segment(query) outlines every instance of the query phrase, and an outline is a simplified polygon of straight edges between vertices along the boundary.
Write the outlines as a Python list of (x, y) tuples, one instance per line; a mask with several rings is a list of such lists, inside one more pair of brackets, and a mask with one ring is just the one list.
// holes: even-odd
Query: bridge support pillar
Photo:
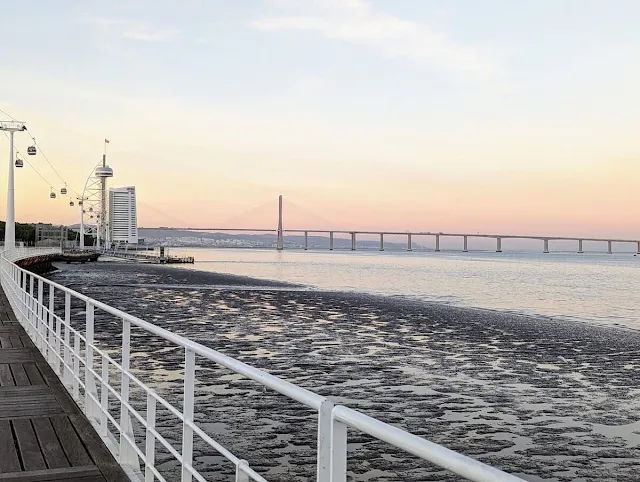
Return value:
[(497, 245), (496, 247), (496, 251), (497, 253), (501, 253), (502, 252), (502, 248), (501, 246), (502, 242), (502, 238), (498, 238), (500, 237), (496, 238)]
[(334, 233), (330, 231), (329, 236), (330, 234), (329, 239), (330, 244), (329, 249), (332, 250), (334, 249)]
[(282, 194), (279, 197), (279, 216), (278, 220), (277, 239), (277, 250), (283, 250), (283, 203)]
[(304, 250), (308, 250), (308, 233), (306, 230), (304, 233)]
[(608, 254), (612, 254), (612, 241), (608, 241)]
[(468, 236), (464, 235), (466, 236), (463, 236), (463, 252), (468, 252)]
[(351, 250), (354, 251), (356, 250), (356, 234), (357, 233), (353, 232), (351, 234)]
[(578, 252), (579, 254), (583, 254), (584, 253), (583, 248), (583, 240), (579, 240), (578, 243)]
[(435, 236), (435, 251), (438, 252), (440, 251), (440, 237), (437, 233)]
[(407, 251), (412, 251), (412, 236), (410, 233), (406, 236), (408, 236), (407, 241)]
[(384, 251), (384, 234), (382, 233), (380, 233), (380, 245), (379, 249), (380, 251)]
[(549, 241), (550, 240), (546, 239), (544, 241), (544, 250), (543, 252), (547, 254), (549, 253)]

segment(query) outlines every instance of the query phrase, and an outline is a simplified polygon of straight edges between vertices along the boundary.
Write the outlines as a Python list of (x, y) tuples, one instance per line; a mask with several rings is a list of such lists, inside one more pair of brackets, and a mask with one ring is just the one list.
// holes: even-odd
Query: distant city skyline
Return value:
[[(142, 0), (89, 1), (65, 0), (33, 6), (16, 2), (5, 6), (0, 21), (4, 37), (17, 40), (0, 52), (0, 109), (26, 122), (38, 145), (73, 189), (80, 190), (102, 154), (104, 137), (109, 138), (107, 161), (117, 171), (113, 183), (137, 185), (139, 226), (229, 226), (275, 227), (278, 194), (285, 196), (285, 228), (417, 230), (640, 237), (638, 177), (640, 173), (639, 119), (640, 35), (636, 25), (640, 4), (631, 0), (538, 2), (501, 0), (441, 2), (398, 0), (249, 0), (245, 2)], [(50, 187), (26, 165), (16, 172), (16, 221), (74, 224), (79, 221), (78, 207), (70, 207), (67, 196), (49, 199)], [(63, 185), (41, 155), (27, 158), (58, 190)], [(18, 133), (16, 145), (25, 154), (30, 138)], [(8, 141), (0, 134), (0, 159), (7, 159)], [(6, 192), (6, 168), (0, 168), (0, 189)], [(0, 195), (0, 213), (4, 216), (6, 198)]]

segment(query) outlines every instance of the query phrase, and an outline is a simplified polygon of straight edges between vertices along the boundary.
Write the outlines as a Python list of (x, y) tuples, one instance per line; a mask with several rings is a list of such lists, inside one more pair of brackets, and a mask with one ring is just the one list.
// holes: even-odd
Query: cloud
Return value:
[(78, 22), (82, 24), (93, 26), (102, 34), (112, 37), (123, 39), (155, 43), (168, 42), (174, 40), (179, 34), (179, 30), (175, 29), (158, 28), (145, 22), (129, 19), (118, 19), (103, 17), (85, 13), (79, 17)]
[(496, 60), (472, 47), (458, 43), (448, 35), (434, 31), (422, 23), (403, 19), (375, 8), (365, 0), (281, 0), (275, 3), (288, 14), (264, 17), (251, 22), (252, 27), (266, 31), (280, 31), (289, 30), (318, 33), (327, 38), (368, 46), (377, 50), (388, 56), (407, 59), (418, 64), (446, 68), (452, 70), (466, 72), (482, 78), (495, 78), (502, 74), (503, 68)]

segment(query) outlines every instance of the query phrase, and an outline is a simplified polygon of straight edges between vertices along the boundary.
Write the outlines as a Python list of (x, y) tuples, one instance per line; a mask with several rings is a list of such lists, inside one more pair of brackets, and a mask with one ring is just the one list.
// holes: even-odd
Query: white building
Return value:
[(137, 244), (138, 240), (136, 197), (134, 186), (118, 188), (109, 188), (109, 213), (111, 237), (111, 242), (116, 244), (120, 243)]

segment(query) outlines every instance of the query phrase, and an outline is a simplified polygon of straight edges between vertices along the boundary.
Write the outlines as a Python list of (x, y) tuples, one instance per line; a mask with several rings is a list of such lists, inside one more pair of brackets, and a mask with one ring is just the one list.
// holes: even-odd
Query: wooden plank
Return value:
[(52, 399), (55, 399), (49, 388), (45, 385), (40, 385), (36, 386), (9, 386), (0, 388), (0, 400), (17, 398), (26, 399), (35, 397), (48, 396)]
[(71, 466), (54, 431), (49, 418), (33, 418), (32, 423), (43, 455), (48, 468), (53, 469)]
[(47, 469), (46, 465), (34, 431), (30, 420), (26, 419), (22, 420), (13, 420), (12, 422), (18, 444), (20, 458), (22, 461), (23, 467), (25, 471)]
[(0, 474), (0, 481), (7, 482), (9, 481), (14, 482), (31, 482), (72, 481), (105, 481), (99, 470), (96, 466), (90, 465), (91, 466), (74, 467), (70, 467), (62, 469), (50, 469), (27, 472), (19, 472)]
[(0, 473), (17, 471), (21, 470), (20, 463), (16, 449), (11, 426), (10, 421), (0, 421)]
[(9, 386), (14, 386), (15, 384), (10, 368), (8, 364), (0, 364), (0, 387)]
[(124, 472), (122, 468), (114, 458), (86, 417), (78, 415), (70, 415), (69, 419), (93, 459), (94, 463), (98, 466), (105, 479), (111, 482), (130, 482), (129, 478)]
[(68, 417), (52, 417), (51, 422), (59, 440), (61, 441), (62, 448), (71, 466), (81, 466), (92, 465), (93, 463), (85, 447), (78, 436), (71, 423)]
[(36, 364), (34, 363), (26, 363), (22, 365), (29, 379), (31, 385), (45, 385), (46, 383)]
[(27, 386), (31, 385), (31, 384), (25, 370), (23, 365), (20, 363), (11, 363), (10, 366), (16, 386)]
[(0, 334), (10, 334), (8, 335), (15, 334), (20, 334), (22, 333), (21, 326), (20, 327), (13, 325), (8, 325), (0, 324)]
[(0, 350), (0, 363), (19, 363), (34, 362), (35, 360), (34, 354), (36, 353), (33, 348), (4, 348)]
[(18, 335), (10, 335), (9, 337), (11, 345), (11, 347), (16, 348), (22, 348), (23, 344), (20, 336)]
[(10, 337), (8, 334), (0, 334), (0, 348), (11, 348)]

